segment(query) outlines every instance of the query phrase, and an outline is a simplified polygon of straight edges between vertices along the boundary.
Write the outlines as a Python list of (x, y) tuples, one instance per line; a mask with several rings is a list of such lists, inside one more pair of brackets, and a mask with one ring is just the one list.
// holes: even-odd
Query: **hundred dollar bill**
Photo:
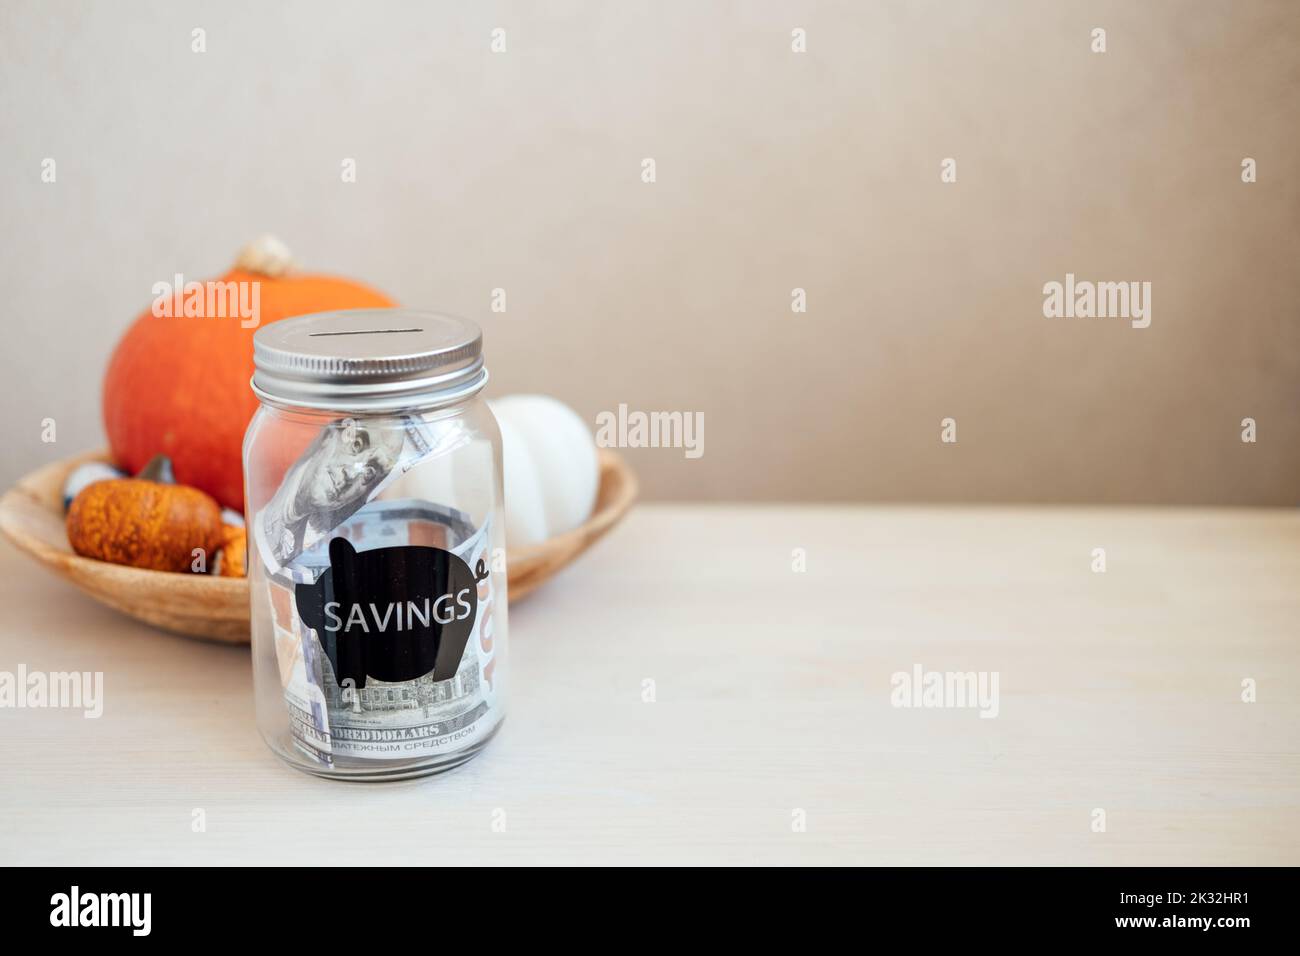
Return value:
[(363, 680), (339, 679), (331, 659), (337, 652), (333, 641), (304, 622), (295, 599), (295, 588), (312, 588), (330, 566), (330, 541), (321, 541), (299, 555), (266, 585), (275, 610), (276, 650), (294, 744), (323, 764), (332, 765), (335, 758), (402, 759), (457, 752), (486, 739), (500, 720), (500, 677), (496, 671), (495, 623), (498, 594), (504, 599), (504, 574), (490, 572), (492, 542), (490, 521), (476, 528), (469, 515), (456, 509), (414, 499), (369, 502), (331, 531), (330, 539), (346, 538), (357, 561), (363, 561), (367, 551), (406, 546), (438, 548), (449, 552), (477, 571), (472, 602), (477, 610), (458, 665), (451, 679), (435, 680), (432, 672), (404, 681)]
[(429, 422), (417, 416), (406, 415), (396, 419), (379, 420), (343, 418), (328, 423), (299, 459), (288, 469), (275, 495), (253, 518), (253, 536), (268, 574), (281, 574), (296, 558), (325, 540), (365, 504), (376, 499), (392, 482), (426, 459), (446, 454), (469, 439), (463, 430), (448, 423)]

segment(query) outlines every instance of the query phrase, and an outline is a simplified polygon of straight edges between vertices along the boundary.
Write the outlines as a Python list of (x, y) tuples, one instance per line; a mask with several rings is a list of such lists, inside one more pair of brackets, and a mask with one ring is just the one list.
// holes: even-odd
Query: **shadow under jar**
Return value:
[(244, 459), (254, 675), (258, 728), (272, 750), (298, 769), (326, 777), (357, 780), (398, 779), (449, 770), (476, 755), (495, 734), (503, 720), (507, 687), (507, 617), (501, 443), (496, 421), (479, 395), (488, 380), (477, 326), (450, 315), (396, 309), (331, 312), (283, 320), (259, 329), (254, 338), (255, 368), (251, 386), (261, 402), (245, 436)]

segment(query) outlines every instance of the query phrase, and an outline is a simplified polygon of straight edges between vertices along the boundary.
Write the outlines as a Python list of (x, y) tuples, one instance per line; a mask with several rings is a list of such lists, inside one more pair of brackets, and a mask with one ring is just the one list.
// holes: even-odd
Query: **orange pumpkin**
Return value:
[(167, 475), (151, 469), (134, 478), (106, 479), (89, 484), (73, 500), (66, 519), (69, 541), (76, 553), (99, 560), (160, 571), (184, 572), (193, 570), (196, 549), (201, 549), (205, 562), (222, 545), (223, 533), (220, 508), (211, 496), (191, 487), (170, 483)]
[[(153, 307), (136, 320), (114, 350), (104, 382), (103, 405), (105, 425), (113, 458), (122, 469), (135, 474), (157, 453), (171, 457), (177, 482), (204, 490), (224, 505), (243, 511), (242, 444), (244, 433), (258, 403), (248, 384), (253, 372), (252, 339), (257, 327), (287, 317), (315, 312), (357, 308), (391, 307), (395, 303), (382, 293), (344, 278), (291, 272), (287, 249), (269, 236), (246, 247), (233, 269), (216, 282), (258, 283), (256, 326), (231, 303), (224, 316), (156, 315)], [(161, 300), (163, 313), (173, 303)]]

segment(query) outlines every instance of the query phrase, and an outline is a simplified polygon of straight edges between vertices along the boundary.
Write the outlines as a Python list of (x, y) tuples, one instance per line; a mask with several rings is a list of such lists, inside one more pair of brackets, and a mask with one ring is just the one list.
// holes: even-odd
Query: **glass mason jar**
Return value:
[(507, 688), (507, 617), (501, 441), (494, 417), (479, 396), (487, 380), (478, 327), (454, 316), (394, 309), (333, 312), (287, 319), (263, 327), (255, 334), (253, 390), (262, 402), (244, 438), (244, 458), (255, 695), (259, 730), (273, 751), (297, 768), (326, 777), (365, 780), (394, 779), (448, 770), (477, 754), (502, 724)]

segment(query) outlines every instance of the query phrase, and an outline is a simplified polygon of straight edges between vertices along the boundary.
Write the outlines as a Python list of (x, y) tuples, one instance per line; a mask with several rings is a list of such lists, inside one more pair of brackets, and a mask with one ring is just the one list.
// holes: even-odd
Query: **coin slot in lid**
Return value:
[(384, 334), (399, 333), (424, 332), (424, 328), (406, 328), (402, 329), (386, 329), (358, 330), (323, 332), (308, 333), (308, 337), (340, 336), (351, 335)]

